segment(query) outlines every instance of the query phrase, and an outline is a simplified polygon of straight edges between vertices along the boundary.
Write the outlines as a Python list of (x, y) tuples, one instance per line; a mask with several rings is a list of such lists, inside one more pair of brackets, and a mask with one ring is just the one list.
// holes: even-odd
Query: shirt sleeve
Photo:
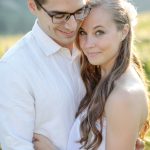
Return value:
[(34, 99), (30, 92), (29, 87), (26, 80), (25, 81), (25, 77), (21, 76), (17, 71), (19, 70), (16, 70), (11, 67), (6, 63), (2, 62), (0, 62), (0, 121), (1, 119), (0, 126), (0, 140), (1, 146), (3, 150), (34, 150), (32, 142), (33, 132), (34, 130), (35, 114)]

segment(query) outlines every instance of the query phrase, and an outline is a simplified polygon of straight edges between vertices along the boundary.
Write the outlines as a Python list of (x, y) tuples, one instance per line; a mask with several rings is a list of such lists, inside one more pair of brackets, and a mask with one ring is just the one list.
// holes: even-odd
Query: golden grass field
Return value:
[[(147, 76), (150, 80), (150, 13), (143, 13), (138, 16), (138, 24), (136, 30), (136, 35), (135, 33), (136, 40), (135, 45), (136, 43), (136, 50), (144, 64), (145, 64), (145, 70), (147, 74)], [(0, 36), (0, 56), (2, 56), (8, 48), (12, 46), (15, 42), (23, 36), (24, 35), (16, 35), (14, 36)], [(150, 131), (149, 131), (146, 136), (145, 139), (145, 150), (150, 150)]]

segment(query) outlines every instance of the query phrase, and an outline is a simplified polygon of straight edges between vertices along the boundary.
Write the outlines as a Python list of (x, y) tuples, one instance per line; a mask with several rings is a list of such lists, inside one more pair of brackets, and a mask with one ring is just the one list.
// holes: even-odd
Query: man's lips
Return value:
[(70, 37), (75, 35), (75, 31), (65, 32), (67, 31), (57, 30), (66, 36)]

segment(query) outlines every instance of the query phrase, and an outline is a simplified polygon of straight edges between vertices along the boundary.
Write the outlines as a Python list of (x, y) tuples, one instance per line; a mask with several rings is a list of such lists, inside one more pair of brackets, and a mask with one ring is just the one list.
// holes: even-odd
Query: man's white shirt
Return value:
[(70, 130), (73, 124), (75, 118), (75, 114), (81, 100), (85, 94), (85, 88), (80, 75), (80, 62), (79, 64), (80, 55), (79, 51), (74, 49), (71, 56), (69, 49), (61, 47), (50, 38), (41, 30), (36, 21), (31, 32), (26, 35), (12, 48), (6, 53), (0, 61), (0, 121), (1, 119), (0, 128), (0, 142), (2, 145), (3, 150), (33, 150), (32, 138), (34, 132), (44, 135), (50, 139), (58, 148), (60, 150), (66, 150), (66, 148)]

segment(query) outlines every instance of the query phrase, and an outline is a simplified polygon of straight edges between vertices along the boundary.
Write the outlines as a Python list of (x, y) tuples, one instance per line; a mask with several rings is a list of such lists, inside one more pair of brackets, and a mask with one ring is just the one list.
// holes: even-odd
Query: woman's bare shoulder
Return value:
[(142, 81), (134, 69), (131, 68), (118, 79), (115, 83), (114, 89), (110, 95), (108, 99), (110, 100), (108, 101), (114, 101), (116, 100), (120, 102), (121, 103), (127, 103), (136, 105), (144, 103), (147, 101), (147, 97), (146, 90)]
[(147, 98), (145, 90), (141, 86), (137, 84), (127, 85), (127, 82), (126, 85), (124, 85), (116, 86), (111, 93), (108, 98), (107, 103), (109, 104), (110, 102), (112, 106), (112, 103), (123, 104), (132, 105), (136, 106), (137, 105), (141, 105), (143, 102), (143, 105), (146, 101), (147, 103)]

